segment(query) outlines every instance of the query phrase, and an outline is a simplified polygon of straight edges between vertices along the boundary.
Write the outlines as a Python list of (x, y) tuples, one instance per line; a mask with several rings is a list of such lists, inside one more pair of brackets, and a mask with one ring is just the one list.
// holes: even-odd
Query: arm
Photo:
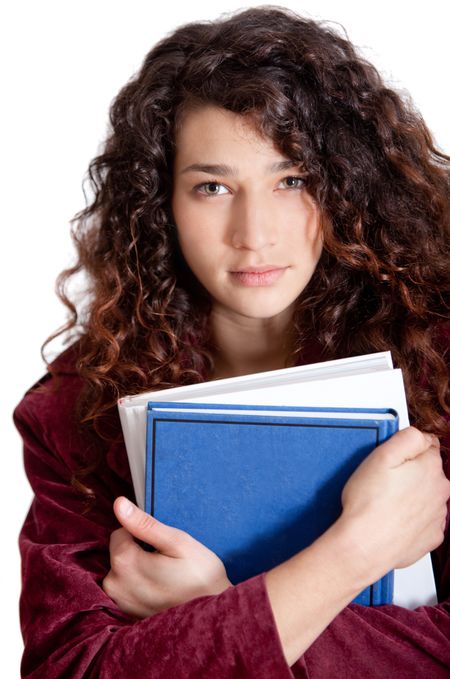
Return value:
[(73, 679), (120, 678), (220, 677), (224, 678), (293, 677), (284, 658), (265, 592), (263, 574), (216, 595), (199, 597), (143, 620), (138, 621), (122, 612), (102, 590), (102, 581), (109, 569), (108, 543), (111, 531), (117, 527), (112, 509), (113, 499), (120, 494), (131, 494), (131, 486), (121, 478), (118, 458), (125, 460), (125, 451), (114, 448), (108, 452), (108, 462), (91, 481), (97, 496), (92, 512), (83, 513), (83, 502), (70, 487), (71, 468), (82, 444), (70, 422), (71, 406), (63, 393), (56, 405), (57, 417), (51, 415), (50, 397), (28, 395), (16, 411), (15, 420), (24, 440), (25, 466), (35, 497), (20, 536), (20, 545), (23, 561), (23, 588), (21, 600), (21, 619), (25, 648), (22, 665), (22, 676), (31, 679), (56, 679), (69, 676)]
[[(346, 607), (359, 592), (391, 569), (406, 566), (442, 542), (445, 525), (446, 502), (450, 493), (450, 484), (445, 478), (436, 439), (411, 428), (400, 433), (373, 453), (348, 482), (343, 494), (344, 511), (340, 519), (308, 548), (266, 573), (267, 594), (277, 627), (286, 661), (290, 666), (302, 656), (295, 668), (305, 668), (306, 650), (322, 643), (324, 631), (330, 623), (338, 624)], [(414, 662), (428, 661), (430, 674), (439, 672), (439, 665), (446, 666), (449, 645), (443, 632), (450, 619), (445, 615), (438, 618), (442, 628), (430, 625), (430, 637), (441, 642), (434, 650), (436, 659), (417, 644), (415, 629), (422, 622), (417, 612), (406, 611), (396, 606), (369, 609), (363, 615), (378, 617), (379, 611), (391, 609), (394, 615), (407, 620), (410, 630), (403, 628), (401, 632), (406, 641), (406, 651), (395, 638), (389, 638), (390, 654), (399, 668), (405, 662), (401, 655), (408, 654), (408, 637), (417, 657)], [(185, 559), (182, 568), (187, 576), (195, 565), (202, 569), (202, 546), (194, 543), (190, 554), (182, 534), (173, 533), (174, 529), (152, 520), (144, 532), (138, 527), (149, 517), (139, 510), (135, 510), (135, 515), (122, 522), (133, 535), (158, 547), (163, 553), (157, 558), (170, 559), (163, 554), (176, 550)], [(131, 592), (134, 603), (158, 601), (158, 588), (154, 582), (156, 564), (146, 563), (150, 556), (141, 550), (139, 557), (139, 572), (148, 574), (139, 581), (139, 576), (134, 580), (135, 566), (128, 559), (128, 567), (115, 575), (119, 602), (124, 601), (123, 594)], [(355, 659), (355, 672), (367, 656), (377, 668), (378, 644), (364, 643)], [(323, 666), (321, 675), (329, 676), (330, 670), (327, 666), (331, 654), (322, 651), (318, 656)], [(348, 631), (355, 649), (360, 638), (359, 628)], [(178, 577), (170, 575), (169, 592), (178, 588)], [(344, 673), (347, 660), (345, 652), (340, 672)], [(161, 597), (167, 599), (167, 588), (160, 589)], [(129, 547), (139, 550), (129, 537)], [(428, 607), (433, 614), (439, 607)], [(366, 607), (349, 606), (358, 609)], [(394, 671), (395, 663), (389, 670)]]
[(442, 543), (445, 524), (446, 504), (450, 496), (450, 483), (443, 474), (438, 439), (411, 427), (398, 433), (374, 451), (359, 467), (348, 481), (342, 493), (343, 511), (338, 521), (307, 549), (267, 573), (267, 588), (289, 665), (299, 658), (341, 610), (363, 589), (392, 569), (407, 566)]
[[(101, 583), (109, 568), (108, 542), (110, 533), (118, 525), (113, 522), (112, 504), (114, 496), (131, 494), (131, 486), (125, 482), (118, 461), (125, 451), (111, 450), (108, 456), (109, 463), (96, 480), (97, 503), (93, 513), (82, 515), (83, 506), (70, 488), (67, 461), (70, 457), (69, 443), (76, 451), (80, 446), (71, 427), (67, 435), (68, 414), (58, 412), (64, 399), (57, 401), (58, 416), (43, 424), (40, 420), (49, 407), (28, 398), (16, 412), (17, 424), (24, 438), (26, 467), (36, 498), (21, 535), (24, 570), (24, 587), (21, 605), (25, 649), (22, 676), (54, 678), (65, 676), (80, 678), (111, 676), (137, 676), (206, 676), (205, 667), (213, 677), (292, 677), (277, 624), (264, 573), (218, 595), (200, 597), (137, 622), (122, 612), (102, 590)], [(346, 677), (346, 667), (351, 667), (355, 674), (381, 677), (403, 665), (413, 667), (422, 662), (429, 676), (445, 676), (441, 669), (448, 666), (448, 604), (409, 611), (393, 606), (376, 609), (350, 605), (335, 617), (294, 666), (295, 676), (307, 676), (306, 669), (318, 670), (316, 676)], [(300, 630), (308, 627), (312, 618), (302, 615)], [(385, 655), (387, 667), (378, 661), (381, 650)], [(447, 552), (441, 561), (448, 565)]]

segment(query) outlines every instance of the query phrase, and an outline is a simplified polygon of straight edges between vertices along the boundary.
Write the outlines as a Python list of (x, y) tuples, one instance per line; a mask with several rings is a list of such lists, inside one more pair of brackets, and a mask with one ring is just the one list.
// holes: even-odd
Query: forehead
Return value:
[(282, 154), (277, 150), (272, 140), (260, 132), (254, 115), (244, 115), (235, 113), (215, 105), (206, 104), (185, 111), (180, 117), (175, 136), (175, 146), (176, 156), (199, 155), (206, 153), (216, 152), (228, 154), (233, 151), (240, 149), (252, 150), (256, 154), (275, 156), (281, 158)]

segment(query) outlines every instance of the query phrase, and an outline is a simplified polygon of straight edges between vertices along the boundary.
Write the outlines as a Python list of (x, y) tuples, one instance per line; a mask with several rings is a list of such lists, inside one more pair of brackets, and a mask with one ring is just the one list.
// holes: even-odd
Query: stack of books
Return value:
[[(367, 455), (396, 431), (409, 425), (407, 407), (401, 370), (393, 368), (390, 352), (373, 354), (195, 384), (125, 397), (118, 404), (137, 503), (162, 522), (184, 530), (215, 552), (223, 561), (230, 581), (235, 584), (278, 565), (309, 545), (337, 519), (341, 511), (341, 492), (348, 478)], [(359, 594), (354, 603), (373, 605), (393, 603), (409, 608), (437, 602), (430, 554), (412, 566), (389, 573)]]

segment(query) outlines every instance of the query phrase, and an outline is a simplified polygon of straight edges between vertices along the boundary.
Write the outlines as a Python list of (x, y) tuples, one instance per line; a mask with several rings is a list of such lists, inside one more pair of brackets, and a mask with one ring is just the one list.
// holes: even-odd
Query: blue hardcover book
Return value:
[[(145, 510), (163, 522), (184, 530), (215, 552), (223, 561), (230, 581), (235, 584), (278, 565), (309, 545), (337, 519), (341, 512), (341, 492), (348, 478), (369, 453), (398, 429), (398, 413), (389, 409), (351, 409), (240, 405), (150, 401), (148, 405)], [(354, 603), (373, 605), (391, 603), (393, 594), (393, 571), (359, 594)]]

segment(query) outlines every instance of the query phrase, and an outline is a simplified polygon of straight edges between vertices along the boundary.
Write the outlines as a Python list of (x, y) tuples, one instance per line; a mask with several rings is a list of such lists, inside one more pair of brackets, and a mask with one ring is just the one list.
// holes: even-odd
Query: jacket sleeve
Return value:
[[(449, 520), (450, 504), (449, 500), (444, 542), (432, 554), (439, 604), (431, 606), (421, 606), (412, 610), (393, 605), (370, 607), (350, 604), (336, 617), (304, 654), (301, 664), (292, 668), (296, 677), (339, 679), (357, 677), (409, 679), (423, 677), (438, 679), (450, 678), (450, 541)], [(444, 463), (445, 473), (449, 479), (449, 460)]]
[(201, 597), (137, 622), (122, 613), (102, 590), (101, 583), (109, 568), (109, 535), (118, 526), (113, 522), (112, 502), (117, 495), (128, 492), (121, 477), (111, 471), (112, 464), (106, 464), (96, 482), (96, 502), (94, 510), (86, 514), (80, 501), (71, 488), (69, 458), (63, 448), (73, 446), (73, 432), (70, 426), (65, 435), (53, 436), (42, 424), (41, 404), (26, 397), (16, 410), (15, 420), (24, 440), (25, 466), (35, 497), (20, 537), (23, 566), (23, 590), (21, 600), (21, 617), (25, 648), (22, 666), (22, 677), (53, 679), (68, 677), (75, 679), (102, 678), (152, 679), (178, 677), (288, 679), (341, 679), (364, 675), (373, 679), (427, 677), (438, 679), (450, 676), (450, 552), (448, 522), (445, 541), (433, 555), (438, 580), (440, 603), (434, 606), (423, 606), (413, 611), (396, 606), (367, 607), (350, 604), (340, 613), (300, 659), (290, 668), (286, 663), (262, 573), (217, 595)]
[[(25, 645), (21, 677), (36, 679), (82, 678), (123, 679), (211, 677), (224, 679), (261, 677), (292, 678), (292, 673), (285, 660), (262, 574), (228, 589), (219, 595), (204, 596), (161, 612), (149, 618), (137, 621), (125, 615), (103, 591), (101, 583), (109, 568), (109, 535), (119, 525), (113, 523), (112, 501), (125, 490), (106, 464), (96, 484), (96, 504), (91, 512), (83, 513), (83, 504), (70, 485), (71, 472), (66, 460), (50, 443), (51, 432), (44, 431), (41, 420), (47, 404), (27, 396), (15, 410), (15, 423), (23, 438), (25, 468), (35, 496), (20, 536), (23, 586), (20, 605), (22, 631)], [(64, 438), (69, 447), (74, 445), (74, 435), (70, 426)], [(39, 417), (36, 412), (35, 404), (39, 402)]]

